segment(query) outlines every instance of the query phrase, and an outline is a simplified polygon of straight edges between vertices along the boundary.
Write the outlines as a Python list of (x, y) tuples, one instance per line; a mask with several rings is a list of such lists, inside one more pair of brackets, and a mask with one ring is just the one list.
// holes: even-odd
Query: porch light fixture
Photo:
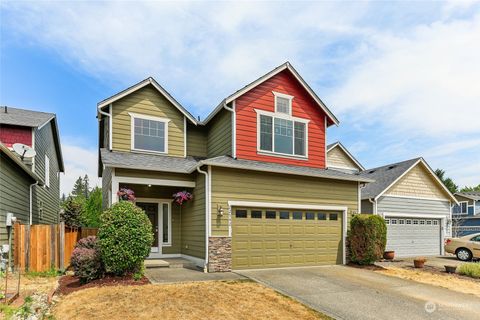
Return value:
[(151, 187), (153, 185), (149, 184), (148, 183), (148, 187)]
[(217, 204), (217, 215), (219, 216), (223, 216), (224, 214), (224, 210), (222, 206)]

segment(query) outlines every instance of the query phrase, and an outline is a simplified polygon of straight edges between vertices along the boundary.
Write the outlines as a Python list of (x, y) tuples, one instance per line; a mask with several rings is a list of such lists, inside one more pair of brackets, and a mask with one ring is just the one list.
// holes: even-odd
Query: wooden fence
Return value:
[(66, 269), (70, 264), (70, 258), (75, 245), (79, 239), (92, 235), (97, 235), (97, 228), (73, 228), (67, 227), (62, 223), (55, 225), (24, 225), (17, 222), (14, 227), (14, 263), (15, 267), (23, 271), (35, 271), (39, 272), (46, 271), (53, 269)]

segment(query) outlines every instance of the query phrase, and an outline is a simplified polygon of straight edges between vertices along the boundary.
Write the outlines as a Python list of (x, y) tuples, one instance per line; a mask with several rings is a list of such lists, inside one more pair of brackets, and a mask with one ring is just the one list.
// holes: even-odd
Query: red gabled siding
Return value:
[[(306, 91), (290, 73), (289, 71), (285, 70), (259, 85), (235, 100), (236, 118), (236, 153), (238, 159), (243, 159), (303, 166), (325, 168), (325, 113), (318, 106)], [(301, 160), (272, 156), (257, 154), (257, 114), (254, 109), (259, 109), (272, 112), (275, 112), (274, 98), (273, 91), (294, 96), (292, 107), (292, 116), (311, 120), (308, 125), (308, 160)]]
[(15, 143), (20, 143), (25, 144), (32, 147), (32, 129), (29, 127), (18, 126), (4, 125), (0, 125), (0, 140), (5, 146), (10, 147)]

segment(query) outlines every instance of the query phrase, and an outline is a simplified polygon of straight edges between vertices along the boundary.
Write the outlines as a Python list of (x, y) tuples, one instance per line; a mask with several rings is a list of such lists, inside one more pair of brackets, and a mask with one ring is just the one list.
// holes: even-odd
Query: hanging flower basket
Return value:
[(134, 191), (130, 189), (126, 188), (121, 188), (117, 193), (118, 196), (121, 201), (131, 201), (131, 202), (135, 201), (136, 197), (135, 199)]
[(181, 206), (184, 202), (186, 202), (190, 201), (193, 197), (191, 193), (185, 190), (183, 191), (181, 191), (174, 194), (173, 195), (174, 202), (175, 202)]

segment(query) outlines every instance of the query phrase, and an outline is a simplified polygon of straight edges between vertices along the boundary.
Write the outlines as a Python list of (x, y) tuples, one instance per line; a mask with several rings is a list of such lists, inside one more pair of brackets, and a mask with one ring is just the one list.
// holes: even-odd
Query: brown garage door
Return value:
[(232, 264), (234, 269), (282, 267), (317, 265), (342, 264), (342, 212), (325, 211), (285, 210), (246, 208), (233, 208), (232, 217)]

